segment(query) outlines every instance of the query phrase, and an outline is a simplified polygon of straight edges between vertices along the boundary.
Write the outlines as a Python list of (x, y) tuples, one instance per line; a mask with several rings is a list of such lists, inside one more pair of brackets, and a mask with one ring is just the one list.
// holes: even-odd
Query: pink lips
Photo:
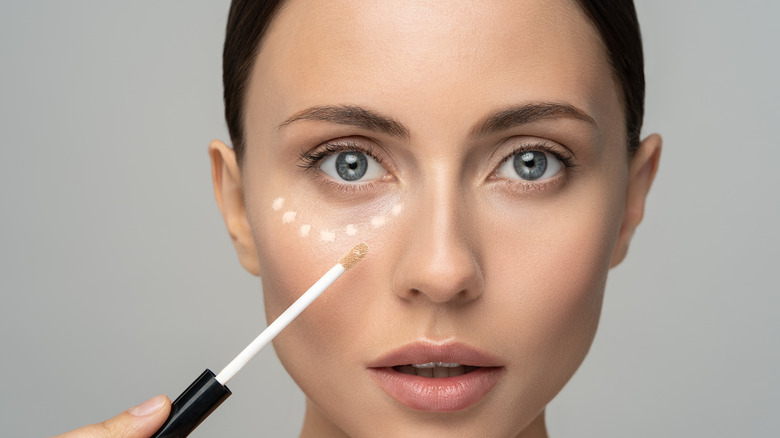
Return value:
[[(497, 359), (468, 345), (460, 343), (437, 344), (428, 342), (417, 342), (391, 352), (368, 364), (369, 372), (379, 386), (392, 397), (403, 405), (416, 410), (438, 412), (451, 412), (465, 409), (477, 403), (492, 390), (503, 374), (504, 369)], [(425, 377), (399, 372), (399, 367), (414, 364), (426, 364), (432, 362), (465, 365), (470, 370), (477, 369), (460, 375), (447, 377)]]

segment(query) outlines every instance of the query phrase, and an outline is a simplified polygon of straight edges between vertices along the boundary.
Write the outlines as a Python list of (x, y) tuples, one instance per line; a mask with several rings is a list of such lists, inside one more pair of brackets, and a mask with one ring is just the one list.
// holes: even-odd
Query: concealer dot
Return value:
[(371, 223), (374, 228), (378, 228), (386, 224), (386, 220), (385, 216), (375, 216), (371, 218)]
[[(332, 229), (317, 229), (310, 224), (304, 223), (297, 228), (298, 233), (301, 238), (307, 238), (312, 232), (319, 233), (320, 240), (326, 242), (334, 242), (340, 233), (347, 236), (352, 237), (356, 236), (361, 233), (361, 224), (348, 224), (339, 231)], [(391, 207), (388, 215), (381, 215), (373, 216), (368, 220), (374, 230), (387, 225), (389, 220), (400, 215), (403, 211), (403, 204), (397, 203)], [(281, 215), (281, 222), (286, 225), (294, 223), (298, 218), (298, 210), (285, 210)], [(272, 201), (271, 206), (274, 211), (281, 212), (285, 205), (286, 201), (284, 197), (281, 196), (276, 198)], [(363, 226), (363, 231), (367, 228)], [(305, 214), (302, 218), (304, 220)]]
[(336, 235), (336, 233), (332, 231), (324, 230), (320, 232), (320, 239), (326, 242), (331, 242), (335, 241)]
[(291, 223), (295, 220), (297, 213), (296, 211), (288, 211), (283, 214), (282, 219), (283, 224), (287, 224)]

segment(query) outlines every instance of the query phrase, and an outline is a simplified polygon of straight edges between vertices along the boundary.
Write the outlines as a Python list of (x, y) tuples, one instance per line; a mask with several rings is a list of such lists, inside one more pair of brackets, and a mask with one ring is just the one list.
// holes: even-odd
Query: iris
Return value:
[(336, 158), (336, 169), (338, 176), (347, 181), (355, 181), (361, 179), (366, 174), (368, 167), (368, 161), (364, 153), (354, 151), (340, 152)]
[(513, 165), (519, 177), (525, 180), (536, 180), (543, 176), (547, 167), (547, 159), (544, 152), (538, 151), (527, 151), (516, 155), (515, 154)]

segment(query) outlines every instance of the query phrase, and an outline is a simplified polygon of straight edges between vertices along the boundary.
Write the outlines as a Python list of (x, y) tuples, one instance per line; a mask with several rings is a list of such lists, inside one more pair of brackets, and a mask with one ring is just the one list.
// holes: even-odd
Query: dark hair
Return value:
[(640, 133), (644, 114), (645, 88), (644, 61), (642, 42), (639, 24), (633, 0), (577, 0), (576, 2), (588, 15), (597, 29), (605, 46), (613, 71), (621, 87), (626, 122), (628, 151), (630, 156), (638, 149)]
[[(645, 86), (642, 42), (636, 11), (632, 0), (575, 0), (582, 10), (587, 14), (598, 31), (605, 46), (614, 73), (620, 85), (626, 120), (628, 152), (631, 156), (639, 146), (639, 138), (644, 112)], [(229, 12), (223, 56), (223, 78), (225, 115), (233, 147), (240, 164), (244, 155), (244, 113), (247, 85), (264, 36), (271, 22), (284, 2), (283, 0), (233, 0)]]

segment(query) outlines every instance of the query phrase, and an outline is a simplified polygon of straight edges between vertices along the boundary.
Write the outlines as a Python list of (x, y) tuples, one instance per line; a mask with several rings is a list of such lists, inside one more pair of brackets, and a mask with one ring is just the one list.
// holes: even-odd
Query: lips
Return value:
[(368, 364), (368, 371), (376, 383), (389, 395), (402, 404), (415, 410), (438, 412), (451, 412), (465, 409), (477, 403), (487, 395), (498, 382), (503, 374), (504, 368), (498, 360), (488, 354), (466, 344), (458, 343), (439, 344), (428, 342), (417, 342), (391, 352)]

